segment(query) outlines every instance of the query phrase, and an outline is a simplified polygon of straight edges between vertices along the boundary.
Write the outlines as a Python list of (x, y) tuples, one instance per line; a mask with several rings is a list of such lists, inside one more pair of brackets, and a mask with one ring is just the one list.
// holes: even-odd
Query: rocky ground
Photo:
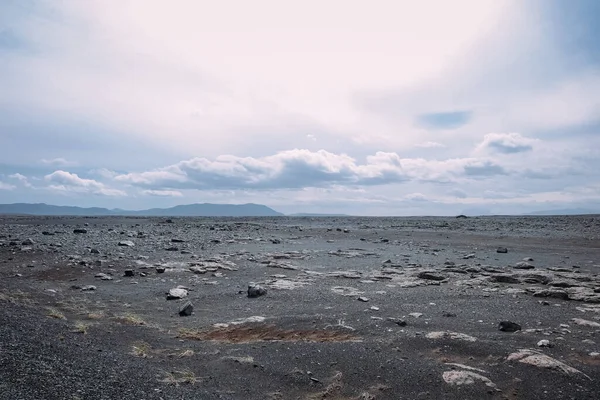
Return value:
[(406, 218), (248, 218), (243, 219), (74, 217), (0, 217), (0, 399), (505, 399), (597, 399), (600, 388), (600, 216), (567, 217)]

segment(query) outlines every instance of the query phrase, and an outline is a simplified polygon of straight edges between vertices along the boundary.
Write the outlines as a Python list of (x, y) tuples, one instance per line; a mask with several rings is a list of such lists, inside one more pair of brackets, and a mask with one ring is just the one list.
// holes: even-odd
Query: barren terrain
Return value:
[(600, 216), (436, 218), (246, 218), (14, 217), (0, 217), (0, 399), (489, 399), (597, 399), (600, 392)]

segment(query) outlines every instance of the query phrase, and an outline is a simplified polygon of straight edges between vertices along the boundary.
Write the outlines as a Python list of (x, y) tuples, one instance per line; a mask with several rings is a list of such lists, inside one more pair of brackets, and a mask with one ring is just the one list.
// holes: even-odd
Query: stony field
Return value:
[(599, 399), (600, 388), (600, 216), (435, 218), (233, 218), (13, 217), (0, 217), (0, 399), (413, 399)]

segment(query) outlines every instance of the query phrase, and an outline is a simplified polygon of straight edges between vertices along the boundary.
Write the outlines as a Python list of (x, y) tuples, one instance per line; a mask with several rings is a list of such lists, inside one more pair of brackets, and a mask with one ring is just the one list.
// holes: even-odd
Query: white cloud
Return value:
[(442, 148), (446, 147), (445, 145), (437, 142), (431, 141), (427, 141), (425, 142), (419, 143), (415, 145), (415, 147), (424, 148)]
[(98, 176), (102, 178), (109, 179), (111, 179), (118, 175), (119, 175), (119, 173), (108, 169), (106, 168), (100, 168), (98, 169), (94, 169), (89, 171), (90, 174)]
[(428, 201), (428, 197), (421, 193), (410, 193), (403, 197), (406, 199), (412, 201)]
[[(45, 51), (27, 55), (11, 54), (3, 75), (12, 80), (0, 96), (0, 102), (32, 108), (40, 112), (79, 117), (187, 152), (211, 155), (255, 151), (266, 145), (273, 151), (283, 128), (300, 120), (322, 127), (332, 135), (356, 139), (380, 134), (386, 138), (398, 130), (392, 126), (381, 126), (357, 110), (352, 102), (354, 93), (365, 90), (412, 85), (438, 76), (457, 62), (464, 63), (463, 52), (475, 42), (493, 33), (493, 28), (511, 9), (513, 1), (475, 0), (457, 0), (452, 2), (379, 0), (371, 5), (358, 0), (321, 2), (314, 0), (284, 4), (273, 0), (259, 0), (251, 5), (240, 1), (219, 3), (189, 0), (173, 3), (134, 1), (118, 5), (119, 14), (101, 2), (75, 2), (47, 3), (52, 11), (42, 19), (27, 17), (16, 26), (25, 39)], [(254, 129), (253, 136), (241, 134)]]
[(43, 164), (54, 166), (63, 167), (70, 166), (74, 166), (78, 165), (78, 163), (73, 161), (70, 161), (64, 158), (55, 158), (53, 159), (42, 159), (39, 161)]
[(11, 190), (15, 189), (15, 186), (10, 184), (6, 183), (0, 181), (0, 190)]
[(143, 190), (142, 193), (146, 195), (152, 196), (165, 197), (183, 197), (183, 195), (180, 191), (168, 190)]
[(249, 188), (253, 189), (319, 187), (326, 187), (334, 184), (356, 186), (382, 185), (410, 181), (447, 182), (462, 177), (490, 176), (507, 173), (502, 167), (486, 159), (473, 158), (451, 159), (441, 161), (435, 160), (402, 158), (396, 153), (379, 152), (366, 158), (366, 162), (360, 163), (348, 155), (331, 153), (323, 150), (312, 152), (308, 150), (295, 149), (260, 158), (228, 156), (220, 156), (213, 160), (202, 158), (196, 158), (184, 161), (156, 170), (118, 175), (113, 179), (117, 182), (154, 189), (163, 189), (184, 188), (205, 190), (230, 188), (235, 189)]
[(19, 173), (15, 173), (10, 175), (9, 174), (9, 178), (14, 179), (19, 181), (19, 183), (25, 187), (30, 188), (32, 187), (32, 185), (29, 181), (27, 177)]
[(119, 190), (108, 187), (104, 184), (94, 180), (81, 178), (76, 174), (61, 170), (58, 170), (44, 177), (45, 181), (50, 182), (49, 188), (56, 191), (87, 193), (106, 196), (127, 196), (124, 191)]
[(476, 147), (476, 152), (484, 152), (486, 151), (494, 153), (494, 152), (506, 154), (520, 153), (530, 151), (532, 150), (535, 143), (539, 142), (539, 140), (527, 138), (518, 133), (490, 133), (485, 135), (483, 141)]

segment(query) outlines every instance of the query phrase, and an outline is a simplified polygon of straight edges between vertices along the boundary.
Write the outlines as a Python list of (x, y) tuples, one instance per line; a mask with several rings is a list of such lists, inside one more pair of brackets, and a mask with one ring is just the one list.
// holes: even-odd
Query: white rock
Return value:
[(596, 327), (600, 327), (600, 323), (583, 319), (579, 318), (573, 318), (571, 321), (576, 324), (579, 325), (583, 326)]
[(557, 371), (567, 375), (582, 374), (580, 371), (563, 363), (536, 350), (525, 349), (521, 349), (516, 352), (510, 354), (507, 358), (508, 361), (516, 361), (538, 367)]
[(495, 389), (496, 385), (488, 378), (486, 377), (471, 371), (459, 371), (454, 370), (450, 371), (445, 371), (442, 376), (445, 382), (449, 384), (454, 386), (471, 385), (477, 381), (481, 381), (487, 386)]
[(231, 325), (239, 325), (249, 323), (257, 323), (264, 322), (266, 318), (263, 316), (252, 316), (250, 317), (238, 319), (231, 321), (228, 323), (219, 323), (213, 324), (213, 327), (218, 328), (226, 328)]
[(468, 366), (463, 364), (457, 363), (446, 363), (444, 364), (456, 367), (457, 367), (464, 370), (477, 371), (483, 373), (487, 373), (487, 371), (477, 368)]
[(170, 289), (167, 295), (167, 299), (169, 300), (174, 299), (180, 299), (188, 296), (188, 292), (186, 289), (180, 288), (172, 288), (174, 289)]
[(544, 340), (540, 340), (537, 344), (538, 347), (553, 347), (550, 341), (545, 339)]
[(460, 340), (470, 342), (475, 342), (477, 339), (474, 337), (466, 334), (454, 332), (446, 331), (438, 331), (434, 332), (431, 332), (426, 335), (427, 338), (432, 339), (445, 339)]
[(331, 289), (334, 293), (339, 294), (345, 296), (355, 296), (365, 293), (356, 288), (350, 287), (336, 286), (331, 288)]

